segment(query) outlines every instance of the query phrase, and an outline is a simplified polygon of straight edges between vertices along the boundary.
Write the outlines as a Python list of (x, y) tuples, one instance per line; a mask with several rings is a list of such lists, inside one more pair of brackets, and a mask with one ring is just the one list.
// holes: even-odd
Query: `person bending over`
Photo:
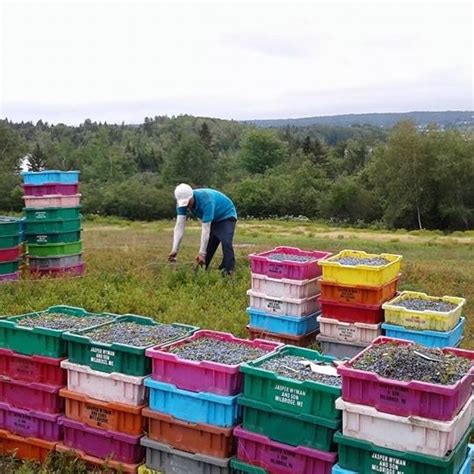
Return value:
[(189, 185), (182, 183), (176, 187), (174, 195), (177, 202), (177, 218), (174, 230), (173, 246), (167, 260), (175, 262), (184, 233), (186, 218), (188, 210), (196, 217), (202, 221), (201, 239), (199, 252), (196, 258), (197, 263), (208, 268), (220, 243), (222, 247), (223, 259), (219, 267), (224, 274), (231, 274), (235, 267), (235, 259), (233, 245), (233, 240), (237, 218), (236, 209), (231, 199), (221, 192), (210, 188), (192, 189)]

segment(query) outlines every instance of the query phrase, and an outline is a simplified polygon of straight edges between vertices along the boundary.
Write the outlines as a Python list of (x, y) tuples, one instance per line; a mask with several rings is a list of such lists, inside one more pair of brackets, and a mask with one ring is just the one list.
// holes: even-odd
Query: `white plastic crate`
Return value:
[(405, 452), (409, 451), (432, 456), (443, 457), (450, 451), (455, 449), (469, 428), (474, 412), (474, 395), (469, 400), (455, 418), (449, 421), (440, 421), (417, 417), (404, 417), (380, 412), (372, 407), (350, 403), (345, 401), (340, 398), (336, 400), (336, 408), (343, 411), (343, 425), (342, 429), (343, 435), (373, 443), (381, 447)]
[(103, 401), (109, 401), (137, 406), (146, 403), (148, 398), (144, 381), (147, 377), (132, 376), (119, 373), (107, 373), (93, 370), (88, 366), (72, 363), (66, 360), (61, 362), (61, 367), (67, 370), (67, 388), (72, 391)]
[(319, 294), (320, 290), (319, 277), (311, 279), (303, 280), (277, 279), (268, 277), (264, 275), (252, 273), (251, 277), (252, 283), (251, 289), (256, 292), (272, 297), (283, 298), (292, 298), (299, 299), (311, 297)]
[(265, 313), (286, 316), (293, 316), (297, 317), (306, 316), (318, 312), (320, 308), (319, 299), (319, 294), (308, 298), (295, 299), (293, 298), (277, 298), (261, 293), (256, 292), (253, 290), (248, 290), (247, 294), (250, 298), (250, 307), (257, 310), (267, 312)]
[(317, 319), (320, 324), (320, 333), (322, 336), (329, 337), (337, 341), (346, 342), (351, 342), (357, 344), (369, 344), (382, 333), (381, 323), (377, 324), (355, 323), (351, 323), (341, 322), (335, 319), (319, 316)]

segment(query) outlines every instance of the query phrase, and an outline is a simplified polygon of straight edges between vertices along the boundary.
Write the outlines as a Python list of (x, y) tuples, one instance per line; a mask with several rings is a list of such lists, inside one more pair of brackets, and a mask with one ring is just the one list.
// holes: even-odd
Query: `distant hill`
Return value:
[(410, 120), (415, 122), (419, 126), (424, 127), (432, 123), (436, 123), (441, 126), (446, 127), (467, 127), (474, 126), (474, 111), (454, 111), (422, 112), (392, 113), (377, 113), (351, 114), (328, 116), (320, 116), (290, 119), (251, 120), (246, 122), (262, 127), (277, 127), (277, 128), (289, 126), (302, 127), (315, 125), (349, 127), (353, 125), (369, 125), (387, 128), (391, 127), (398, 122), (404, 120)]

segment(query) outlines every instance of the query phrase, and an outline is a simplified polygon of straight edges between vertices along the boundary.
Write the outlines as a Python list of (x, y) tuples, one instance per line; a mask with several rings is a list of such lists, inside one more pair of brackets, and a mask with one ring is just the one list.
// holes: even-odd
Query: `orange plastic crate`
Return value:
[(87, 455), (82, 451), (69, 448), (61, 443), (56, 445), (56, 451), (62, 453), (70, 453), (85, 463), (88, 469), (95, 472), (99, 469), (101, 473), (105, 474), (117, 472), (117, 473), (130, 474), (137, 474), (141, 465), (142, 464), (127, 464), (121, 463), (112, 459), (106, 460)]
[(379, 305), (393, 298), (396, 293), (400, 276), (385, 284), (377, 287), (373, 287), (361, 285), (342, 285), (337, 283), (320, 280), (321, 298), (325, 300), (329, 300), (336, 303), (364, 304), (371, 305)]
[(153, 440), (167, 444), (176, 449), (193, 453), (197, 453), (220, 458), (226, 458), (232, 455), (233, 449), (233, 428), (223, 428), (206, 424), (198, 423), (192, 423), (179, 420), (169, 415), (152, 410), (148, 408), (143, 408), (143, 415), (147, 423), (148, 437)]
[(15, 435), (5, 430), (0, 430), (0, 455), (6, 455), (14, 453), (18, 459), (44, 462), (52, 450), (54, 450), (57, 443), (46, 441), (36, 438), (28, 438)]
[(113, 402), (107, 402), (96, 400), (64, 388), (59, 391), (61, 397), (65, 397), (65, 415), (69, 418), (85, 424), (91, 427), (123, 433), (131, 435), (139, 435), (143, 433), (143, 418), (141, 412), (145, 405), (141, 405), (137, 406)]

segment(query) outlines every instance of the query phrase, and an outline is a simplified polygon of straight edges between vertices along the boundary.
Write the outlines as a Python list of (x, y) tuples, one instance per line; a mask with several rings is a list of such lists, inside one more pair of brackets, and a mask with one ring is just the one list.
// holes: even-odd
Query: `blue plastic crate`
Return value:
[(49, 183), (68, 184), (75, 184), (79, 182), (79, 171), (69, 171), (47, 170), (48, 171), (34, 172), (22, 172), (21, 174), (24, 180), (24, 184), (41, 185)]
[(469, 447), (467, 456), (465, 461), (459, 471), (459, 474), (470, 474), (473, 472), (472, 469), (472, 464), (474, 456), (474, 444), (470, 444)]
[(382, 329), (385, 330), (385, 335), (389, 337), (408, 340), (430, 347), (436, 348), (455, 347), (460, 343), (463, 335), (465, 323), (465, 318), (461, 317), (459, 322), (452, 330), (448, 331), (418, 330), (408, 329), (401, 326), (384, 323), (382, 325)]
[(345, 469), (339, 466), (339, 464), (335, 464), (332, 468), (332, 474), (361, 474), (357, 471), (354, 471)]
[(319, 324), (316, 318), (321, 314), (318, 312), (307, 316), (301, 317), (283, 316), (271, 314), (251, 308), (246, 308), (250, 319), (250, 326), (255, 329), (259, 329), (269, 332), (280, 334), (288, 334), (294, 336), (301, 336), (313, 332), (319, 328)]
[(231, 427), (239, 423), (241, 418), (241, 410), (237, 403), (238, 395), (232, 396), (223, 396), (210, 393), (200, 392), (201, 393), (178, 389), (175, 385), (156, 381), (151, 378), (145, 379), (145, 386), (149, 388), (149, 405), (150, 409), (170, 415), (178, 419), (190, 422), (198, 423), (202, 423), (224, 427)]

